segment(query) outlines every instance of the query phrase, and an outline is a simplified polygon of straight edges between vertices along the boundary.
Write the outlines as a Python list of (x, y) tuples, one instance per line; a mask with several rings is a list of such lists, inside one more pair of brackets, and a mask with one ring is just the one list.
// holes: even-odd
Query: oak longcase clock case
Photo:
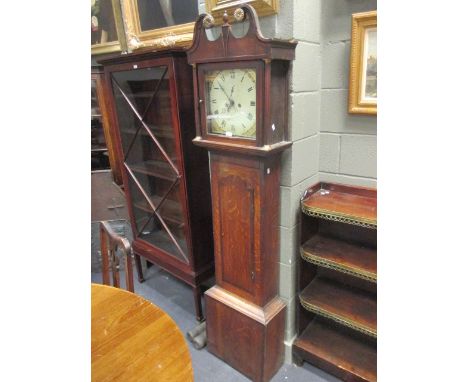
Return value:
[(195, 136), (195, 127), (193, 105), (192, 70), (187, 63), (186, 54), (179, 49), (157, 53), (151, 52), (122, 56), (101, 61), (105, 68), (108, 99), (112, 110), (115, 140), (119, 145), (119, 153), (123, 171), (124, 184), (134, 238), (133, 247), (140, 279), (143, 279), (140, 256), (158, 265), (193, 287), (197, 318), (202, 320), (200, 283), (213, 274), (213, 250), (208, 158), (206, 151), (193, 145), (192, 140)]
[[(195, 145), (206, 148), (210, 153), (210, 162), (216, 285), (206, 291), (207, 349), (254, 381), (268, 381), (278, 370), (284, 359), (284, 333), (286, 306), (278, 296), (279, 270), (279, 197), (281, 153), (293, 144), (288, 140), (288, 86), (290, 63), (294, 58), (297, 42), (264, 38), (260, 31), (258, 18), (253, 8), (247, 5), (237, 9), (232, 15), (224, 14), (219, 38), (209, 39), (205, 30), (213, 25), (212, 15), (201, 15), (195, 24), (194, 43), (187, 53), (189, 63), (193, 66), (195, 107), (197, 136), (193, 141)], [(232, 32), (230, 18), (249, 25), (246, 34), (238, 37)]]

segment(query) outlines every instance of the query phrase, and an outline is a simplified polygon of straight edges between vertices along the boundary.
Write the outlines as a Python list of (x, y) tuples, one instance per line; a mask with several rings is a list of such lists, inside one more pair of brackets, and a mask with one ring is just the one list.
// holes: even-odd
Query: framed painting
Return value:
[(225, 10), (233, 11), (237, 8), (243, 5), (248, 4), (254, 7), (259, 17), (271, 15), (275, 14), (279, 12), (279, 0), (205, 0), (206, 12), (213, 16), (217, 25), (221, 24), (223, 15)]
[(127, 33), (127, 43), (130, 50), (134, 50), (147, 47), (159, 47), (188, 46), (192, 44), (194, 24), (198, 16), (198, 0), (122, 0), (124, 16), (124, 21)]
[(122, 20), (122, 15), (119, 0), (91, 0), (91, 54), (94, 55), (122, 51), (126, 51), (126, 42), (125, 33)]
[(377, 114), (377, 11), (353, 14), (352, 19), (351, 51), (350, 60), (349, 91), (349, 112), (360, 114)]

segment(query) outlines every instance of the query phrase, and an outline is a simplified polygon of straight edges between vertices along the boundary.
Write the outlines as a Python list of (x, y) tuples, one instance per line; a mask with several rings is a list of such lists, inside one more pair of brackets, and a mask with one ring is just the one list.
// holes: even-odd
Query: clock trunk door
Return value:
[(217, 284), (225, 289), (235, 293), (249, 300), (256, 300), (255, 281), (259, 250), (259, 234), (255, 227), (259, 227), (260, 213), (260, 191), (258, 179), (258, 169), (242, 166), (229, 161), (212, 154), (212, 185), (213, 203), (214, 233), (217, 238), (215, 249), (216, 263), (217, 261), (216, 274)]

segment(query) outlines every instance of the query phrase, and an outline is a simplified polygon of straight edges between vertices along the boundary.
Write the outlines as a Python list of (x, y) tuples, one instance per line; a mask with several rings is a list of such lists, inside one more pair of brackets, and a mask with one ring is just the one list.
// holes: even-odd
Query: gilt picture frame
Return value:
[(126, 51), (127, 47), (120, 2), (119, 0), (91, 0), (91, 55), (97, 55), (111, 53), (115, 52)]
[(350, 58), (349, 87), (349, 96), (348, 109), (349, 113), (377, 115), (377, 11), (371, 11), (369, 12), (357, 13), (352, 15), (351, 51)]
[[(191, 45), (193, 38), (193, 31), (195, 22), (198, 16), (198, 0), (185, 0), (185, 2), (178, 2), (174, 0), (122, 0), (122, 4), (124, 16), (124, 23), (126, 28), (127, 42), (128, 48), (132, 51), (148, 47), (157, 48), (169, 48), (177, 46), (186, 47)], [(180, 22), (180, 20), (191, 20), (187, 22)], [(180, 16), (181, 11), (184, 15)]]
[(205, 0), (206, 12), (212, 15), (215, 21), (215, 25), (219, 25), (222, 24), (222, 16), (226, 10), (231, 15), (235, 9), (240, 7), (246, 4), (253, 6), (257, 13), (259, 17), (272, 15), (279, 12), (279, 0)]

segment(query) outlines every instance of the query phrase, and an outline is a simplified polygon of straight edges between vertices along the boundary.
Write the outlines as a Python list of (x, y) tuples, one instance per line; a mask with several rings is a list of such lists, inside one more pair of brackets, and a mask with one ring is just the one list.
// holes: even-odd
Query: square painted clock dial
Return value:
[(251, 68), (216, 70), (206, 72), (205, 77), (205, 83), (207, 130), (209, 134), (220, 135), (228, 137), (237, 137), (251, 139), (256, 139), (256, 70)]

